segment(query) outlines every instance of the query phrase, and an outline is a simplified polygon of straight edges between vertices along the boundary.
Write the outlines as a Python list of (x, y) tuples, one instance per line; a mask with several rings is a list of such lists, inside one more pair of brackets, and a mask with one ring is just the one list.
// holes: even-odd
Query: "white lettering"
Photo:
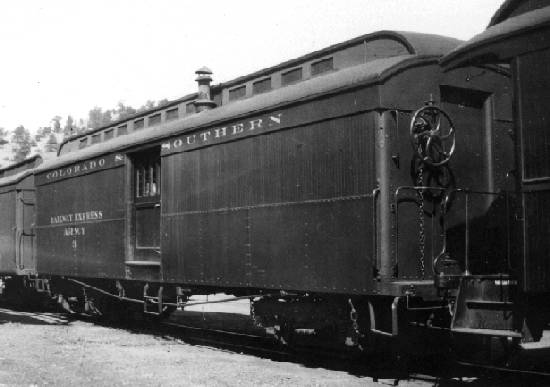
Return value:
[[(282, 113), (272, 115), (234, 124), (230, 126), (215, 128), (199, 133), (176, 139), (172, 142), (168, 144), (163, 144), (162, 147), (169, 149), (173, 146), (175, 148), (179, 148), (185, 145), (193, 145), (197, 144), (197, 141), (204, 143), (208, 142), (213, 139), (220, 139), (228, 135), (237, 135), (244, 133), (245, 129), (249, 131), (261, 130), (275, 126), (280, 125), (281, 121)], [(229, 127), (230, 133), (227, 132)]]
[(238, 123), (240, 124), (233, 125), (233, 130), (232, 134), (235, 135), (244, 131), (244, 124), (242, 123)]
[[(193, 136), (187, 136), (186, 141), (187, 139), (187, 144), (190, 145), (194, 144), (196, 141), (196, 135), (191, 135)], [(194, 141), (190, 141), (191, 138)]]
[(91, 211), (71, 213), (71, 214), (60, 215), (52, 216), (50, 218), (50, 224), (59, 224), (77, 222), (82, 221), (99, 220), (103, 219), (103, 210), (91, 210)]
[(64, 236), (69, 237), (84, 236), (85, 234), (85, 228), (83, 227), (66, 227), (64, 230)]
[(249, 130), (253, 130), (256, 128), (257, 128), (261, 129), (263, 120), (261, 118), (259, 119), (249, 121), (250, 126)]
[(221, 128), (213, 130), (215, 131), (215, 138), (220, 138), (222, 136), (226, 136), (227, 127), (223, 127)]
[(272, 126), (273, 123), (280, 125), (281, 121), (281, 117), (282, 113), (280, 113), (275, 116), (270, 116), (269, 119), (270, 119), (269, 126)]

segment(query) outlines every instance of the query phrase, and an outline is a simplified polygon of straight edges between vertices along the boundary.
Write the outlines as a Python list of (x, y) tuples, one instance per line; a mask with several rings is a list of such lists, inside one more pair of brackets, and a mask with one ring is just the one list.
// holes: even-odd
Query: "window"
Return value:
[(110, 128), (112, 129), (105, 130), (104, 135), (104, 141), (109, 140), (114, 137), (114, 129)]
[(300, 81), (302, 78), (302, 69), (301, 67), (286, 72), (282, 74), (281, 79), (281, 81), (282, 85), (286, 85)]
[(159, 256), (157, 251), (160, 247), (160, 200), (161, 178), (161, 151), (160, 146), (146, 151), (133, 154), (131, 158), (134, 171), (134, 209), (133, 216), (135, 249), (134, 250), (134, 258), (137, 260), (154, 261), (158, 261)]
[(79, 145), (79, 149), (81, 149), (87, 146), (87, 137), (83, 137), (85, 138), (80, 139)]
[(253, 85), (253, 92), (254, 94), (258, 94), (266, 92), (271, 90), (272, 86), (271, 83), (271, 79), (270, 77), (254, 82)]
[(101, 142), (101, 134), (99, 133), (95, 134), (93, 134), (91, 139), (91, 143), (94, 144)]
[(161, 121), (161, 114), (159, 113), (148, 117), (148, 126), (152, 126), (160, 123)]
[(178, 109), (177, 107), (166, 111), (166, 121), (168, 121), (176, 119), (179, 117), (178, 113)]
[(153, 154), (145, 155), (136, 159), (135, 166), (136, 177), (135, 178), (135, 188), (136, 186), (135, 194), (136, 198), (152, 197), (160, 195), (160, 154)]
[(195, 106), (193, 102), (191, 102), (186, 104), (186, 112), (187, 114), (191, 114), (195, 113)]
[(323, 59), (318, 61), (311, 64), (311, 72), (312, 76), (313, 76), (329, 71), (333, 70), (333, 58), (331, 57), (329, 58)]
[(134, 121), (134, 130), (138, 130), (143, 128), (144, 126), (144, 120), (143, 118)]
[(229, 99), (230, 101), (240, 99), (246, 96), (246, 85), (242, 85), (242, 86), (237, 87), (229, 90)]
[(122, 125), (117, 128), (117, 136), (126, 135), (128, 133), (127, 130), (127, 125), (125, 124), (126, 125)]

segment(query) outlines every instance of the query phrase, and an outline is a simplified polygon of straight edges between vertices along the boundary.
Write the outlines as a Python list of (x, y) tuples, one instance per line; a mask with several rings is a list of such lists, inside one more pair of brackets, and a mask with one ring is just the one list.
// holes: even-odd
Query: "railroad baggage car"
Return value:
[[(437, 56), (459, 43), (455, 39), (385, 32), (368, 35), (212, 89), (212, 102), (222, 100), (216, 109), (185, 115), (190, 103), (197, 103), (197, 95), (135, 119), (73, 139), (62, 146), (60, 157), (41, 166), (36, 172), (38, 212), (36, 230), (40, 273), (81, 277), (122, 279), (234, 288), (255, 288), (364, 294), (375, 289), (373, 270), (378, 266), (373, 244), (373, 192), (383, 181), (375, 159), (384, 157), (376, 150), (387, 135), (379, 136), (379, 129), (398, 131), (387, 126), (407, 123), (407, 114), (439, 92)], [(418, 278), (417, 265), (403, 263), (401, 272), (404, 277)], [(406, 160), (396, 171), (401, 173), (399, 185), (411, 184)], [(104, 141), (108, 130), (129, 132)], [(168, 120), (169, 111), (177, 109), (182, 118)], [(258, 90), (258, 83), (271, 81), (270, 90)], [(383, 267), (381, 276), (392, 278), (391, 268)], [(401, 137), (408, 146), (408, 136)]]
[(0, 274), (5, 275), (27, 275), (36, 274), (34, 229), (35, 201), (33, 168), (40, 164), (43, 159), (39, 156), (35, 156), (0, 170), (0, 213), (2, 221), (0, 225)]

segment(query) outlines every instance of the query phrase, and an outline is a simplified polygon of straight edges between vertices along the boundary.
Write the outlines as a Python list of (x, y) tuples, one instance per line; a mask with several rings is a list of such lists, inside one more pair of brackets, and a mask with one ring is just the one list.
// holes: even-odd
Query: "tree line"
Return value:
[(25, 159), (31, 154), (32, 148), (41, 143), (45, 152), (53, 152), (57, 151), (60, 137), (65, 138), (91, 130), (110, 125), (111, 123), (125, 119), (141, 112), (146, 111), (158, 106), (162, 106), (170, 101), (164, 99), (157, 102), (150, 100), (138, 108), (134, 108), (121, 102), (120, 101), (114, 109), (106, 109), (96, 106), (89, 110), (87, 120), (81, 119), (75, 120), (72, 115), (68, 115), (63, 126), (62, 124), (63, 118), (58, 115), (52, 117), (49, 126), (40, 127), (32, 134), (30, 130), (21, 125), (10, 131), (0, 127), (0, 149), (6, 145), (11, 143), (11, 155), (4, 159), (4, 160), (16, 163)]

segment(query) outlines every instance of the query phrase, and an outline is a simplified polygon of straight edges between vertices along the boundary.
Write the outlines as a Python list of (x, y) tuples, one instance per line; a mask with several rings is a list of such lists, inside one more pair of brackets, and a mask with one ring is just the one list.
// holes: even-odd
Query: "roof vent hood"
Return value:
[(196, 80), (198, 84), (198, 98), (194, 102), (197, 113), (205, 110), (209, 110), (216, 107), (216, 103), (211, 99), (210, 90), (210, 84), (212, 80), (212, 71), (206, 67), (202, 67), (195, 72), (197, 76)]

